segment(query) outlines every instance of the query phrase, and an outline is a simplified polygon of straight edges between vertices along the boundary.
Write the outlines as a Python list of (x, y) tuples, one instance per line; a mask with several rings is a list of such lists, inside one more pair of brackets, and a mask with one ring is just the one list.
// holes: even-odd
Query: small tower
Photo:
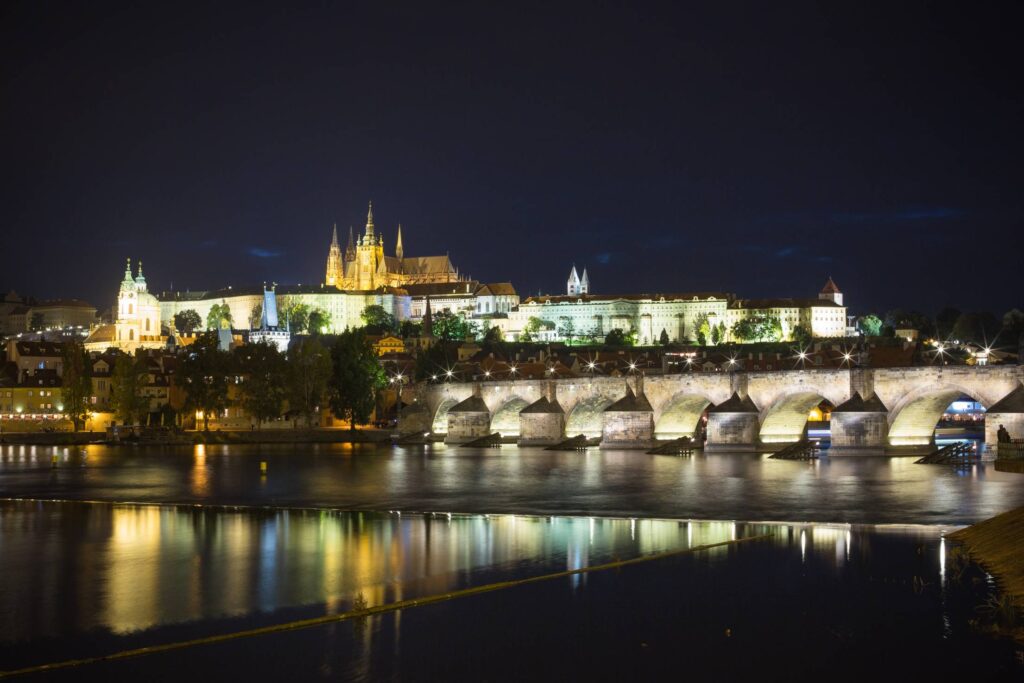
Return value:
[(365, 227), (364, 240), (364, 244), (371, 244), (374, 242), (375, 234), (375, 230), (372, 207), (372, 202), (370, 200), (367, 218), (367, 222)]
[(401, 225), (399, 222), (398, 228), (396, 244), (395, 251), (395, 256), (400, 260), (404, 260), (404, 252), (402, 240), (402, 232)]
[(843, 306), (843, 295), (831, 277), (830, 275), (827, 281), (818, 295), (818, 300), (824, 300), (831, 301), (838, 305)]
[(356, 251), (353, 227), (350, 225), (347, 245), (344, 258), (348, 262), (356, 261)]
[(590, 284), (588, 274), (585, 267), (580, 281), (580, 294), (589, 294)]
[(573, 265), (567, 281), (567, 295), (576, 295), (581, 293), (581, 281), (574, 264)]
[(333, 230), (326, 269), (325, 283), (327, 286), (340, 287), (343, 279), (343, 274), (342, 257), (335, 224)]

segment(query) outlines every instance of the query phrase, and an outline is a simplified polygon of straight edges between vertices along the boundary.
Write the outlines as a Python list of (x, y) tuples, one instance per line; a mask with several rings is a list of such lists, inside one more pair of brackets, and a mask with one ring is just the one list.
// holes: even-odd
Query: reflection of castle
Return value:
[(371, 201), (364, 233), (356, 241), (350, 227), (348, 243), (343, 255), (340, 247), (335, 226), (327, 262), (325, 285), (348, 291), (372, 291), (384, 287), (396, 288), (414, 284), (450, 283), (463, 281), (447, 256), (405, 257), (400, 224), (398, 228), (394, 257), (384, 255), (383, 236), (376, 234)]

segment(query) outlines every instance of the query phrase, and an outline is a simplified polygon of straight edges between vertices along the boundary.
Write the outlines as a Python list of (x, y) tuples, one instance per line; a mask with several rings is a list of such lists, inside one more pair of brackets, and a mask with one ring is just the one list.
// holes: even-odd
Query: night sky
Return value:
[(828, 275), (834, 276), (854, 314), (905, 306), (933, 312), (948, 303), (969, 310), (1024, 307), (1024, 212), (1022, 166), (1021, 3), (766, 3), (531, 5), (520, 3), (323, 3), (298, 6), (158, 3), (51, 3), (4, 3), (0, 9), (1, 287), (40, 297), (81, 297), (102, 308), (112, 305), (126, 256), (143, 260), (150, 289), (204, 289), (232, 285), (322, 282), (331, 226), (362, 228), (369, 199), (390, 254), (397, 223), (402, 222), (406, 255), (449, 254), (461, 271), (484, 281), (512, 280), (521, 294), (563, 291), (570, 265), (587, 266), (597, 293), (730, 291), (746, 297), (815, 295)]

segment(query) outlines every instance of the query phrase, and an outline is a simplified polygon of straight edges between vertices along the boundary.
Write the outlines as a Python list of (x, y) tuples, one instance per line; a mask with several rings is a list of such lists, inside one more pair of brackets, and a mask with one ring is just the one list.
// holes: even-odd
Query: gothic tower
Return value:
[(378, 274), (384, 264), (383, 247), (382, 242), (375, 232), (372, 208), (372, 202), (370, 202), (364, 234), (360, 239), (357, 246), (357, 257), (355, 265), (355, 289), (363, 291), (370, 291), (386, 283), (378, 281)]
[(396, 245), (395, 250), (395, 256), (400, 260), (404, 260), (404, 251), (403, 247), (402, 238), (401, 224), (399, 222), (398, 228)]
[(327, 261), (325, 283), (327, 286), (340, 287), (344, 276), (340, 246), (338, 242), (336, 223), (333, 230), (331, 245)]
[(581, 282), (574, 264), (567, 280), (567, 295), (573, 295), (580, 294)]

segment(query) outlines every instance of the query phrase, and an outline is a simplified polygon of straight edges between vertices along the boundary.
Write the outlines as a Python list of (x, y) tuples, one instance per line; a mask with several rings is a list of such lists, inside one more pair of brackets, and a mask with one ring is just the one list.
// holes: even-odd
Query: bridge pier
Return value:
[(643, 375), (638, 375), (636, 380), (637, 388), (636, 394), (630, 387), (627, 379), (625, 396), (606, 408), (603, 414), (603, 430), (600, 448), (648, 449), (654, 444), (654, 411), (643, 390)]
[(741, 398), (735, 392), (728, 400), (708, 410), (707, 439), (704, 452), (716, 450), (745, 451), (755, 451), (759, 444), (759, 411), (748, 396)]
[(556, 393), (556, 384), (552, 381), (547, 386), (547, 394), (520, 411), (519, 415), (520, 423), (520, 437), (518, 442), (519, 446), (545, 446), (559, 443), (564, 439), (566, 419), (565, 413), (558, 401)]
[[(999, 431), (1000, 425), (1004, 428), (1010, 439), (1024, 439), (1024, 385), (1022, 385), (992, 406), (987, 412), (985, 418), (985, 438), (987, 444), (994, 445), (999, 443)], [(1018, 457), (1019, 450), (1015, 447), (1004, 447), (1004, 453), (1008, 452), (1009, 457)], [(1000, 454), (1003, 458), (1007, 455)]]
[(490, 434), (490, 412), (481, 395), (479, 383), (473, 387), (473, 394), (461, 402), (451, 407), (448, 413), (448, 432), (445, 439), (445, 444), (459, 444), (474, 440)]
[(864, 399), (860, 393), (856, 393), (852, 398), (836, 407), (832, 412), (831, 421), (831, 442), (830, 455), (853, 455), (884, 450), (888, 441), (888, 410), (878, 397), (872, 393), (868, 399)]

